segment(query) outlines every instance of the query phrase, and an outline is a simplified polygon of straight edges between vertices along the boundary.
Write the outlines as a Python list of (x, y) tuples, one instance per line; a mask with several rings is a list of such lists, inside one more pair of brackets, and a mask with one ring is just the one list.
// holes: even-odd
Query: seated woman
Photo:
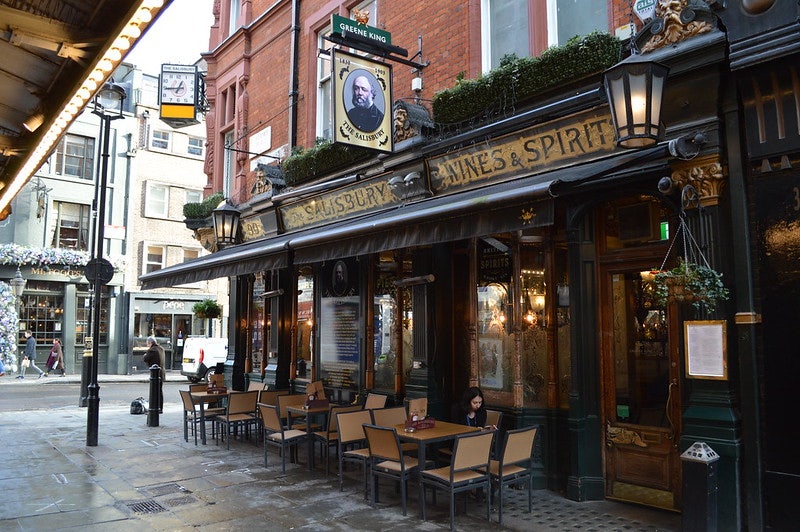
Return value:
[(451, 422), (476, 427), (496, 429), (496, 427), (486, 427), (487, 414), (482, 391), (477, 387), (470, 387), (464, 393), (460, 402), (454, 404), (451, 410)]

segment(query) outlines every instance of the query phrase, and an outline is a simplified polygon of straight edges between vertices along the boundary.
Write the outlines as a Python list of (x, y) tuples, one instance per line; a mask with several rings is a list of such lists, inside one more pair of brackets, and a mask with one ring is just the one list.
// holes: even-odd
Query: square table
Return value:
[(324, 416), (323, 427), (327, 427), (328, 420), (327, 417), (330, 411), (331, 405), (328, 406), (304, 407), (291, 406), (287, 407), (287, 425), (291, 430), (292, 422), (292, 414), (295, 414), (295, 417), (306, 417), (306, 427), (308, 451), (308, 464), (309, 470), (313, 470), (315, 466), (314, 446), (312, 436), (312, 428), (311, 417)]
[(193, 402), (199, 403), (200, 411), (200, 421), (201, 441), (204, 446), (207, 442), (206, 436), (205, 417), (205, 404), (209, 402), (209, 404), (218, 402), (225, 398), (227, 398), (229, 394), (228, 392), (218, 393), (210, 393), (206, 391), (195, 391), (190, 393)]
[[(425, 429), (418, 429), (413, 432), (406, 432), (404, 424), (399, 424), (395, 426), (399, 438), (401, 442), (412, 442), (418, 444), (418, 459), (420, 469), (425, 468), (426, 460), (426, 444), (439, 443), (447, 441), (454, 440), (458, 435), (482, 430), (481, 428), (447, 422), (436, 420), (434, 427)], [(419, 489), (420, 499), (425, 496), (421, 473), (418, 473), (419, 479)], [(422, 507), (420, 503), (420, 518), (422, 515)]]

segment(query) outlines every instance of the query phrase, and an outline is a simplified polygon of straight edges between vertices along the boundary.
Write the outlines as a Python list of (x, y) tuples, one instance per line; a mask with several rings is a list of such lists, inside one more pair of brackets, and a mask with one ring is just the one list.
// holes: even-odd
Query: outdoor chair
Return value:
[(363, 427), (368, 442), (370, 455), (370, 499), (373, 509), (378, 499), (379, 483), (379, 478), (387, 478), (398, 481), (400, 486), (403, 516), (407, 515), (407, 484), (412, 472), (418, 468), (418, 459), (407, 456), (402, 453), (400, 442), (395, 428), (379, 427), (375, 425), (368, 424)]
[[(207, 405), (203, 410), (206, 423), (211, 423), (212, 427), (212, 437), (215, 437), (215, 430), (214, 417), (224, 413), (226, 409), (222, 406), (216, 406), (212, 407)], [(186, 399), (182, 396), (184, 391), (180, 391), (184, 407), (184, 418), (185, 440), (188, 441), (188, 418), (190, 411), (187, 407)], [(199, 404), (190, 398), (189, 400), (193, 406), (194, 413), (191, 415), (197, 420), (193, 424), (193, 433), (196, 425), (200, 423), (199, 410)], [(207, 384), (190, 384), (187, 396), (194, 392), (203, 392), (207, 390)]]
[(532, 426), (508, 431), (499, 460), (491, 460), (489, 464), (490, 479), (493, 487), (497, 487), (498, 505), (497, 503), (499, 524), (502, 525), (503, 509), (503, 490), (505, 486), (526, 482), (528, 493), (528, 513), (532, 511), (533, 458), (534, 443), (538, 427)]
[(224, 374), (218, 373), (208, 374), (208, 384), (211, 385), (213, 384), (216, 387), (221, 387), (225, 386), (224, 379)]
[(226, 441), (228, 450), (230, 447), (230, 435), (241, 429), (243, 434), (249, 433), (250, 427), (257, 427), (258, 423), (257, 419), (255, 415), (258, 395), (258, 391), (247, 391), (230, 393), (228, 397), (228, 402), (225, 413), (215, 417), (216, 424), (219, 426), (219, 433)]
[(301, 443), (307, 441), (307, 434), (303, 431), (295, 429), (289, 430), (285, 429), (279, 417), (278, 408), (275, 406), (258, 403), (258, 409), (263, 432), (264, 448), (264, 465), (268, 468), (268, 447), (271, 445), (279, 448), (279, 452), (282, 459), (282, 472), (286, 473), (286, 451), (293, 452), (294, 460), (292, 461), (297, 462), (297, 446)]
[(191, 431), (195, 441), (195, 445), (197, 445), (197, 427), (201, 421), (199, 416), (199, 412), (197, 404), (193, 402), (189, 391), (183, 390), (179, 390), (183, 405), (183, 424), (184, 440), (188, 443), (190, 415), (191, 417)]
[[(399, 424), (403, 424), (407, 419), (406, 409), (402, 406), (385, 408), (372, 410), (373, 416), (373, 424), (382, 427), (390, 428), (395, 427)], [(404, 442), (400, 444), (403, 452), (418, 451), (418, 444), (411, 442)]]
[(248, 385), (248, 387), (247, 391), (258, 391), (265, 390), (267, 387), (267, 383), (263, 382), (255, 381), (250, 381)]
[(408, 411), (409, 415), (416, 413), (418, 417), (423, 418), (427, 415), (427, 410), (428, 402), (427, 398), (423, 397), (424, 398), (409, 399), (407, 412)]
[(388, 398), (386, 395), (373, 393), (368, 393), (366, 400), (365, 399), (364, 409), (375, 409), (384, 408), (386, 404)]
[(327, 430), (317, 431), (313, 433), (314, 442), (320, 442), (320, 456), (325, 459), (326, 476), (329, 472), (329, 463), (330, 447), (337, 447), (338, 437), (338, 425), (337, 414), (347, 412), (362, 410), (361, 406), (357, 405), (350, 405), (344, 406), (332, 405), (329, 410), (328, 415)]
[(289, 390), (269, 390), (265, 389), (260, 391), (259, 396), (258, 402), (261, 403), (270, 405), (277, 406), (277, 397), (280, 395), (287, 395), (290, 393)]
[[(490, 454), (494, 437), (494, 431), (484, 431), (462, 434), (456, 437), (451, 465), (435, 469), (421, 471), (422, 486), (428, 485), (434, 488), (434, 502), (437, 488), (447, 491), (449, 495), (450, 521), (450, 529), (454, 531), (454, 517), (455, 497), (457, 493), (483, 488), (486, 495), (486, 518), (490, 519), (490, 497), (488, 492), (490, 488), (489, 470)], [(423, 520), (427, 519), (425, 495), (421, 492), (421, 497)]]
[(343, 491), (343, 471), (345, 462), (357, 463), (363, 466), (364, 472), (364, 497), (367, 498), (368, 471), (369, 449), (364, 447), (366, 440), (363, 425), (372, 423), (372, 416), (371, 411), (362, 409), (349, 412), (336, 413), (338, 430), (338, 470), (340, 491)]
[[(279, 410), (279, 417), (286, 427), (287, 424), (288, 412), (288, 407), (302, 407), (306, 404), (307, 396), (304, 394), (277, 395), (277, 406)], [(306, 430), (306, 424), (308, 420), (293, 419), (292, 426), (293, 429)], [(311, 425), (312, 430), (319, 427), (319, 425), (313, 424)]]

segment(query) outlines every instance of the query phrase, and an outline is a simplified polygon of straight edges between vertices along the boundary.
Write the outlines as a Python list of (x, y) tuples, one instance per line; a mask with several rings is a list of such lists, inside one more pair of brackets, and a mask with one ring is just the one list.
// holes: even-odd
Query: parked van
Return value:
[(220, 363), (224, 363), (227, 358), (228, 350), (228, 338), (190, 337), (185, 340), (182, 361), (182, 367), (181, 374), (187, 377), (190, 382), (197, 382), (207, 378), (207, 373), (214, 368)]

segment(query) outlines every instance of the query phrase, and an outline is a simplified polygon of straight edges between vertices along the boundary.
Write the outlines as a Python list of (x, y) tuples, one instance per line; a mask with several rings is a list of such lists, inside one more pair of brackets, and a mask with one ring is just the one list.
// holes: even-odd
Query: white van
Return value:
[(189, 382), (197, 382), (207, 378), (207, 374), (209, 370), (213, 370), (218, 363), (224, 363), (227, 358), (228, 350), (228, 338), (189, 337), (185, 340), (182, 358), (182, 366), (181, 375), (187, 376)]

